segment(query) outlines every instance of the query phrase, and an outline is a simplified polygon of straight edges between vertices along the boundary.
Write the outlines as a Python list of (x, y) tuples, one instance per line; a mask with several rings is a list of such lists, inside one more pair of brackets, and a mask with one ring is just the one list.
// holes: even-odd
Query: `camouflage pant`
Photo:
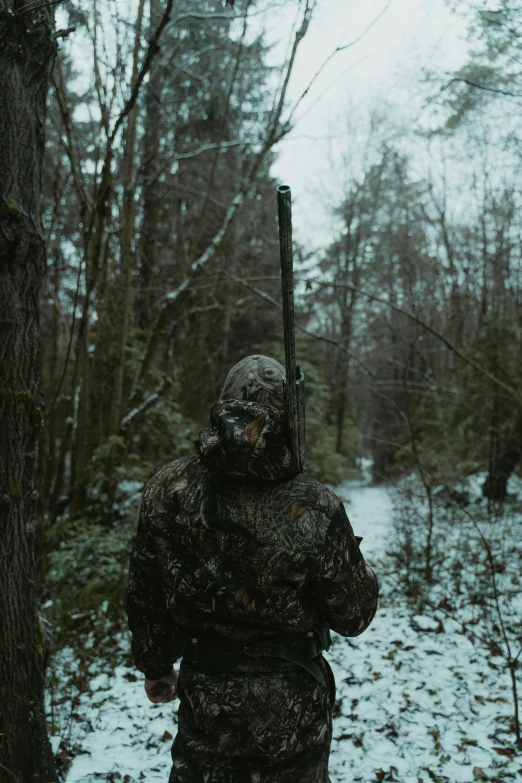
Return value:
[(318, 684), (312, 676), (295, 666), (283, 671), (237, 673), (227, 672), (204, 672), (183, 661), (181, 665), (178, 690), (180, 700), (178, 732), (172, 747), (173, 767), (168, 783), (329, 783), (328, 762), (332, 732), (332, 708), (335, 698), (335, 686), (332, 671), (323, 658), (320, 666), (329, 685), (328, 689)]

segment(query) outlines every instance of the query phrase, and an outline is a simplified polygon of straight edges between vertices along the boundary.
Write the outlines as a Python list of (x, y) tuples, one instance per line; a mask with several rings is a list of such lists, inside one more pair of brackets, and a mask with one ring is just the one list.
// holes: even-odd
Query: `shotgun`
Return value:
[(291, 202), (291, 188), (286, 185), (280, 185), (277, 190), (281, 267), (285, 361), (285, 373), (283, 377), (283, 391), (286, 434), (292, 455), (299, 473), (306, 471), (305, 428), (304, 378), (295, 356), (294, 290)]

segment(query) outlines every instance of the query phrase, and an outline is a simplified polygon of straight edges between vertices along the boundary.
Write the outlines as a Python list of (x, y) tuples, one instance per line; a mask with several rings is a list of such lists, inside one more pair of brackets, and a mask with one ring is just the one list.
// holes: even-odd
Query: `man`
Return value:
[[(145, 675), (145, 690), (154, 704), (180, 698), (178, 732), (173, 745), (172, 783), (327, 783), (335, 687), (332, 671), (320, 652), (329, 647), (329, 628), (344, 636), (357, 636), (366, 629), (376, 613), (378, 581), (364, 559), (340, 499), (318, 481), (297, 472), (284, 436), (282, 385), (283, 367), (273, 359), (253, 355), (240, 361), (228, 374), (219, 403), (212, 408), (210, 426), (201, 432), (195, 456), (181, 458), (160, 470), (145, 488), (136, 542), (131, 559), (127, 606), (135, 664)], [(178, 681), (172, 664), (183, 655)]]

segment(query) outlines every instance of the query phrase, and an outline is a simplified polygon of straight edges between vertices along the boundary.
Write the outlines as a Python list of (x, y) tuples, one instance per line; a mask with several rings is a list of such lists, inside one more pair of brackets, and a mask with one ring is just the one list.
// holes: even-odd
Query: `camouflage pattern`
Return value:
[(335, 698), (333, 674), (323, 658), (320, 665), (330, 683), (330, 689), (323, 688), (301, 669), (293, 667), (286, 672), (259, 672), (241, 675), (230, 673), (205, 673), (182, 661), (178, 689), (180, 700), (178, 731), (172, 750), (173, 766), (169, 783), (193, 783), (198, 780), (207, 783), (244, 783), (248, 781), (265, 783), (328, 783), (328, 761), (332, 732), (332, 709)]
[[(211, 629), (235, 640), (252, 640), (281, 631), (305, 631), (325, 625), (345, 636), (356, 636), (368, 627), (377, 609), (378, 583), (373, 572), (365, 562), (341, 501), (333, 492), (309, 476), (296, 473), (283, 434), (283, 419), (277, 408), (256, 402), (227, 400), (212, 408), (210, 426), (200, 434), (198, 454), (178, 460), (160, 470), (145, 488), (136, 541), (131, 560), (127, 600), (129, 623), (133, 636), (132, 649), (136, 666), (150, 679), (158, 679), (171, 671), (173, 662), (181, 656), (185, 635)], [(170, 783), (227, 783), (238, 781), (321, 783), (328, 780), (327, 763), (331, 734), (332, 684), (325, 689), (307, 672), (292, 664), (276, 670), (265, 661), (244, 656), (232, 671), (216, 672), (183, 661), (178, 685), (180, 698), (179, 731), (173, 747), (174, 765)]]
[(257, 402), (274, 406), (279, 410), (283, 410), (283, 393), (282, 378), (285, 371), (284, 367), (274, 359), (260, 355), (253, 355), (243, 359), (232, 368), (227, 376), (221, 397), (222, 400), (241, 400)]

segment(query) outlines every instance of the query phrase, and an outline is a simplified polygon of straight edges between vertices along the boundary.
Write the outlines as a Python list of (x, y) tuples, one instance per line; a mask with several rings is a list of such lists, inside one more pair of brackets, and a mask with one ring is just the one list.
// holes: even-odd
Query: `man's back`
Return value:
[(326, 627), (348, 636), (358, 635), (369, 625), (376, 611), (378, 588), (376, 577), (365, 563), (342, 504), (333, 492), (312, 478), (296, 474), (284, 436), (282, 416), (274, 406), (241, 400), (228, 400), (212, 408), (211, 426), (201, 433), (197, 456), (180, 459), (159, 471), (147, 485), (130, 572), (128, 610), (136, 665), (153, 681), (171, 672), (172, 663), (184, 654), (180, 679), (180, 729), (173, 748), (174, 764), (171, 781), (193, 781), (212, 765), (217, 771), (207, 780), (225, 783), (234, 780), (233, 769), (240, 770), (238, 780), (280, 781), (326, 781), (334, 690), (332, 673), (321, 655)]

